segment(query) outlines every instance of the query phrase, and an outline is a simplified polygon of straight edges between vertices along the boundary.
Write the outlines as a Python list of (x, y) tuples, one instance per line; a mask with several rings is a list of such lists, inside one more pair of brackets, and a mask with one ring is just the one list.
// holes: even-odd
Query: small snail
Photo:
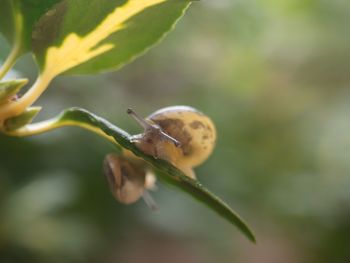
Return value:
[(105, 157), (104, 164), (104, 173), (106, 177), (110, 187), (112, 193), (117, 200), (121, 203), (126, 204), (130, 204), (136, 202), (142, 196), (146, 203), (151, 209), (156, 210), (157, 206), (149, 194), (147, 190), (153, 190), (155, 187), (155, 178), (153, 174), (147, 172), (144, 168), (134, 164), (122, 157), (115, 154), (109, 154)]
[(144, 119), (140, 118), (133, 110), (128, 109), (127, 113), (133, 117), (144, 129), (144, 133), (132, 136), (132, 141), (144, 152), (158, 158), (163, 159), (168, 161), (181, 170), (189, 177), (195, 178), (193, 167), (198, 166), (206, 160), (212, 152), (215, 145), (216, 137), (216, 130), (214, 125), (210, 118), (192, 107), (186, 106), (171, 106), (159, 110), (153, 113)]

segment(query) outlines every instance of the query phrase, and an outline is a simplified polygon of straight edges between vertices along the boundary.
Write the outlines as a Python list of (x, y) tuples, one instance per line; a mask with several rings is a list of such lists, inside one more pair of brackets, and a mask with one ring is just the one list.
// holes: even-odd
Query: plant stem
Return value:
[(68, 120), (63, 121), (58, 118), (53, 118), (48, 120), (27, 125), (19, 129), (12, 131), (4, 133), (11, 136), (22, 137), (30, 136), (40, 134), (56, 129), (64, 127), (79, 127), (88, 130), (105, 138), (114, 144), (116, 144), (115, 139), (111, 136), (108, 135), (98, 128), (87, 124), (86, 123)]
[(2, 79), (13, 66), (18, 58), (21, 54), (22, 48), (22, 42), (23, 22), (23, 18), (20, 12), (17, 12), (17, 7), (16, 3), (12, 2), (11, 3), (12, 11), (14, 27), (14, 38), (13, 40), (14, 44), (12, 49), (9, 55), (0, 69), (0, 80)]
[(4, 77), (13, 66), (15, 63), (20, 54), (20, 50), (21, 50), (20, 46), (21, 45), (16, 43), (13, 47), (9, 55), (6, 59), (4, 63), (0, 69), (0, 80)]

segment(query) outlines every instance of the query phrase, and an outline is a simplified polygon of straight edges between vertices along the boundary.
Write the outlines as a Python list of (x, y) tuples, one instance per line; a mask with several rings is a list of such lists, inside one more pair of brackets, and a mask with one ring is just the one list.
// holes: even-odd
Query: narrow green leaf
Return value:
[(29, 79), (15, 79), (17, 80), (1, 81), (0, 84), (0, 104), (1, 104), (8, 101), (10, 98), (17, 94), (24, 85), (27, 84), (28, 80)]
[[(166, 182), (179, 188), (207, 206), (241, 230), (244, 235), (251, 241), (254, 243), (256, 242), (255, 235), (249, 227), (244, 221), (231, 207), (218, 197), (205, 188), (201, 183), (186, 176), (180, 171), (176, 168), (174, 171), (165, 173), (163, 168), (167, 168), (167, 164), (162, 164), (156, 165), (152, 164), (158, 168), (157, 174), (160, 178)], [(175, 175), (181, 177), (179, 180)]]
[[(50, 131), (50, 126), (55, 128), (68, 125), (73, 125), (82, 127), (93, 131), (102, 130), (106, 136), (113, 136), (119, 148), (121, 146), (131, 151), (137, 156), (142, 158), (154, 167), (159, 177), (163, 180), (173, 185), (192, 196), (204, 204), (234, 225), (251, 241), (255, 243), (255, 237), (253, 233), (241, 217), (224, 202), (199, 183), (199, 182), (188, 177), (181, 171), (166, 161), (160, 159), (156, 159), (152, 156), (146, 154), (139, 150), (130, 140), (131, 135), (106, 120), (91, 113), (83, 109), (77, 108), (70, 108), (61, 113), (59, 116), (42, 124), (37, 125), (42, 129), (44, 125), (49, 126), (45, 129)], [(34, 128), (29, 125), (28, 128), (30, 130)]]
[(6, 120), (4, 126), (6, 131), (12, 131), (17, 129), (31, 122), (39, 112), (41, 109), (41, 107), (29, 107), (25, 112), (20, 115), (10, 118)]
[(42, 73), (52, 76), (56, 76), (63, 73), (68, 74), (87, 74), (116, 69), (129, 62), (137, 56), (143, 53), (151, 46), (159, 41), (168, 31), (172, 29), (176, 21), (182, 16), (184, 11), (189, 5), (190, 0), (92, 0), (88, 1), (82, 0), (62, 1), (49, 11), (36, 25), (33, 35), (33, 42), (34, 52)]

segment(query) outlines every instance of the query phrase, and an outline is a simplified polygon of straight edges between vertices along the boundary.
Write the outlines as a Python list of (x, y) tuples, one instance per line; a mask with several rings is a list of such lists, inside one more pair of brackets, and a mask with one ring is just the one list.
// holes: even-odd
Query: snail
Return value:
[(130, 204), (135, 202), (142, 197), (145, 201), (148, 206), (153, 210), (157, 210), (157, 205), (148, 192), (148, 190), (155, 190), (155, 177), (152, 173), (148, 172), (142, 167), (133, 163), (125, 158), (112, 153), (107, 155), (104, 160), (104, 173), (107, 179), (111, 191), (114, 196), (120, 203), (125, 204)]
[(157, 158), (163, 159), (169, 162), (184, 172), (188, 176), (194, 179), (195, 175), (193, 168), (201, 164), (207, 159), (214, 149), (216, 138), (216, 130), (214, 125), (210, 118), (194, 108), (187, 106), (171, 106), (159, 110), (153, 113), (144, 119), (139, 117), (132, 109), (128, 109), (127, 113), (133, 117), (144, 129), (143, 133), (132, 136), (131, 140), (135, 143), (138, 148), (144, 152)]
[[(204, 162), (212, 152), (215, 145), (216, 137), (216, 130), (214, 125), (210, 118), (192, 107), (184, 106), (171, 106), (159, 110), (153, 113), (144, 119), (138, 116), (132, 109), (128, 109), (127, 113), (135, 119), (144, 129), (143, 133), (131, 136), (131, 140), (143, 152), (157, 158), (165, 160), (169, 162), (184, 172), (184, 174), (194, 179), (196, 178), (193, 168)], [(145, 201), (147, 205), (154, 209), (158, 208), (149, 194), (147, 190), (155, 190), (155, 176), (147, 167), (144, 161), (136, 157), (130, 151), (125, 150), (122, 157), (115, 154), (108, 154), (105, 159), (104, 164), (104, 171), (114, 197), (120, 202), (124, 204), (130, 204), (135, 202), (142, 197)]]

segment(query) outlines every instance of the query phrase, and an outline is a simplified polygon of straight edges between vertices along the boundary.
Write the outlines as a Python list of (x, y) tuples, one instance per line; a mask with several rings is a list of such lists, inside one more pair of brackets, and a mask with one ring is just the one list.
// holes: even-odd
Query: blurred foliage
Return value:
[[(218, 144), (214, 154), (207, 163), (197, 169), (198, 178), (240, 211), (257, 231), (258, 245), (251, 246), (229, 225), (185, 196), (160, 186), (154, 196), (161, 209), (156, 213), (151, 212), (141, 202), (133, 206), (121, 206), (113, 199), (101, 174), (101, 166), (104, 155), (113, 150), (109, 144), (82, 130), (67, 128), (43, 135), (22, 139), (0, 136), (0, 262), (180, 262), (350, 262), (350, 142), (349, 138), (350, 94), (349, 90), (350, 48), (349, 20), (350, 2), (345, 0), (283, 0), (220, 0), (195, 3), (173, 33), (159, 46), (142, 58), (118, 72), (95, 76), (77, 77), (61, 77), (54, 82), (38, 103), (44, 107), (38, 118), (44, 119), (52, 116), (65, 107), (80, 106), (97, 113), (133, 133), (139, 132), (138, 128), (125, 113), (125, 109), (131, 106), (145, 115), (164, 106), (182, 104), (192, 105), (211, 116), (218, 128)], [(31, 58), (25, 57), (11, 74), (36, 76)], [(8, 47), (2, 38), (0, 46), (0, 57), (3, 57)]]

